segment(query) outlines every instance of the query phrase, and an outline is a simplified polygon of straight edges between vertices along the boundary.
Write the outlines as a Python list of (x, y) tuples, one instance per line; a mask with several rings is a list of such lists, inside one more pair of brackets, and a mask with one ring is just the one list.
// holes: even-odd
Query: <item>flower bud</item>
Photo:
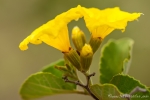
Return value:
[(72, 31), (72, 40), (78, 52), (79, 50), (79, 53), (86, 42), (85, 35), (79, 28), (78, 26), (75, 26)]
[(80, 53), (80, 58), (82, 70), (84, 72), (88, 71), (89, 68), (91, 64), (93, 56), (93, 52), (91, 46), (89, 44), (85, 44), (82, 49)]
[(100, 46), (100, 44), (101, 44), (103, 39), (99, 37), (93, 38), (92, 36), (89, 43), (91, 46), (94, 54)]
[(64, 56), (67, 60), (68, 59), (69, 62), (80, 71), (81, 71), (80, 58), (77, 52), (73, 49), (72, 49), (68, 52), (64, 52)]
[(68, 72), (68, 70), (66, 66), (60, 66), (56, 65), (55, 68), (59, 70), (64, 72)]

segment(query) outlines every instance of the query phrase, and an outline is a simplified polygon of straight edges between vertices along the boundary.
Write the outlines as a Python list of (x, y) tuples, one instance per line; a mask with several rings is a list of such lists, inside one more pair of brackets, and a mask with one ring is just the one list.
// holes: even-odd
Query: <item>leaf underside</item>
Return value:
[(110, 82), (110, 83), (115, 85), (121, 92), (125, 94), (129, 94), (132, 90), (138, 86), (139, 87), (147, 90), (147, 92), (145, 93), (138, 92), (133, 95), (134, 96), (141, 96), (139, 97), (135, 97), (130, 99), (133, 100), (142, 100), (141, 97), (146, 96), (144, 100), (150, 100), (150, 90), (144, 85), (137, 80), (132, 77), (128, 75), (123, 75), (119, 74), (119, 75), (114, 76)]
[(54, 95), (64, 93), (69, 93), (75, 89), (75, 87), (71, 85), (73, 84), (65, 83), (62, 79), (57, 77), (50, 73), (44, 72), (38, 72), (38, 73), (31, 75), (23, 84), (20, 90), (20, 93), (23, 99), (27, 100), (28, 99), (32, 99), (41, 97), (49, 95)]
[(131, 53), (133, 42), (134, 41), (128, 38), (122, 38), (124, 39), (115, 40), (111, 40), (102, 47), (100, 62), (100, 83), (104, 84), (105, 83), (109, 83), (113, 76), (117, 74), (122, 73), (126, 74), (130, 65), (131, 57)]
[(96, 84), (92, 86), (91, 85), (91, 90), (99, 100), (128, 100), (124, 98), (122, 98), (120, 97), (122, 93), (120, 92), (119, 91), (116, 86), (115, 86), (112, 84), (106, 84), (100, 85)]

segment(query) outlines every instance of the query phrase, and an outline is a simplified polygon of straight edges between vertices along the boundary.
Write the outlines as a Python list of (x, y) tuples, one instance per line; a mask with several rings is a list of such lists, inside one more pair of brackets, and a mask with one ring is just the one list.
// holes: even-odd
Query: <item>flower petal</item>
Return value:
[(67, 25), (70, 21), (79, 19), (80, 18), (83, 16), (80, 12), (79, 9), (80, 6), (77, 6), (79, 7), (73, 8), (71, 9), (66, 12), (63, 13), (57, 16), (52, 20), (51, 20), (45, 24), (41, 26), (32, 32), (30, 36), (29, 36), (21, 42), (19, 47), (20, 47), (21, 50), (25, 50), (29, 47), (27, 46), (29, 43), (36, 44), (40, 44), (42, 41), (47, 44), (63, 52), (68, 52), (70, 47), (69, 37), (68, 34), (68, 30)]
[[(124, 31), (126, 26), (127, 26), (127, 22), (130, 21), (136, 20), (139, 16), (140, 18), (141, 13), (130, 13), (122, 11), (117, 7), (113, 8), (109, 8), (102, 10), (100, 10), (96, 8), (88, 8), (90, 9), (82, 7), (81, 10), (82, 14), (83, 12), (85, 22), (87, 27), (92, 34), (97, 37), (98, 35), (99, 34), (99, 38), (100, 37), (104, 38), (106, 36), (115, 29), (122, 29), (120, 30)], [(98, 33), (95, 33), (96, 30), (97, 28), (97, 32), (100, 32), (100, 34)], [(102, 33), (103, 31), (104, 33), (104, 34)], [(108, 28), (107, 30), (105, 29)], [(94, 33), (92, 33), (93, 31)]]
[(44, 34), (38, 38), (40, 39), (40, 40), (49, 45), (63, 52), (69, 52), (70, 44), (69, 39), (67, 26), (63, 26), (65, 27), (61, 29), (63, 30), (60, 30), (60, 33), (62, 34), (58, 34), (57, 37), (52, 37), (48, 34)]

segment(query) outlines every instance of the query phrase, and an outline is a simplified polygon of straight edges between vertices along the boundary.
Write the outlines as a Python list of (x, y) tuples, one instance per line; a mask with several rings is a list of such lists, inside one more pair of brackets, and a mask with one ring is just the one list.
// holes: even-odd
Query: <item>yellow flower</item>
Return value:
[[(130, 13), (122, 11), (117, 7), (113, 8), (109, 8), (104, 10), (100, 10), (96, 8), (85, 8), (78, 5), (78, 6), (67, 11), (57, 16), (53, 19), (49, 21), (33, 31), (31, 34), (20, 43), (19, 47), (22, 51), (28, 49), (28, 45), (29, 43), (36, 44), (40, 44), (43, 42), (63, 52), (65, 58), (75, 67), (80, 71), (85, 71), (85, 72), (89, 69), (92, 59), (93, 55), (99, 47), (102, 42), (103, 39), (114, 30), (117, 29), (124, 31), (126, 26), (127, 26), (127, 22), (135, 20), (139, 17), (140, 17), (141, 13)], [(73, 29), (73, 33), (72, 38), (74, 44), (77, 49), (77, 51), (71, 48), (68, 33), (68, 29), (67, 24), (73, 20), (77, 20), (83, 16), (87, 27), (92, 34), (91, 38), (88, 45), (86, 44), (86, 40), (84, 35), (82, 31), (77, 27)]]
[(55, 27), (51, 27), (52, 23), (53, 24), (53, 20), (49, 22), (50, 23), (45, 24), (38, 28), (34, 31), (25, 39), (21, 42), (19, 46), (21, 50), (25, 50), (28, 49), (28, 43), (37, 44), (39, 44), (43, 42), (63, 52), (68, 52), (70, 47), (70, 44), (69, 39), (67, 26), (61, 27), (60, 29), (58, 28), (59, 26), (54, 25), (54, 26), (58, 27), (56, 28), (60, 30), (58, 32), (57, 30), (56, 32)]
[(80, 9), (83, 15), (84, 15), (84, 19), (87, 27), (92, 34), (93, 38), (98, 37), (102, 38), (102, 39), (104, 38), (113, 31), (113, 30), (118, 29), (122, 30), (122, 32), (124, 31), (126, 26), (127, 26), (127, 22), (130, 21), (136, 20), (139, 16), (140, 18), (141, 13), (130, 13), (122, 11), (117, 7), (113, 8), (109, 8), (102, 10), (100, 10), (96, 8), (91, 8), (87, 9), (89, 8), (80, 7)]
[[(115, 29), (120, 29), (123, 31), (124, 31), (128, 21), (132, 21), (138, 19), (136, 18), (140, 17), (141, 13), (131, 13), (120, 11), (120, 9), (118, 7), (114, 8), (109, 8), (104, 10), (100, 10), (96, 8), (85, 8), (78, 5), (78, 6), (67, 11), (57, 16), (52, 20), (51, 20), (45, 24), (38, 28), (34, 31), (25, 39), (21, 42), (19, 46), (21, 50), (25, 50), (28, 49), (28, 45), (29, 43), (36, 44), (40, 44), (43, 42), (63, 52), (69, 52), (70, 44), (69, 40), (67, 24), (71, 21), (73, 20), (77, 20), (80, 18), (84, 17), (85, 22), (87, 27), (92, 34), (92, 38), (99, 38), (100, 40), (100, 41), (113, 31)], [(100, 45), (101, 42), (97, 42), (100, 43), (97, 45)], [(94, 43), (96, 42), (92, 42), (89, 44)], [(96, 48), (95, 50), (92, 52), (95, 52)]]
[(67, 24), (71, 21), (73, 20), (77, 20), (82, 17), (82, 16), (79, 11), (78, 8), (80, 7), (75, 7), (77, 8), (73, 8), (57, 16), (52, 20), (51, 20), (45, 24), (38, 28), (34, 31), (26, 38), (20, 43), (19, 47), (21, 50), (25, 50), (29, 48), (28, 47), (27, 45), (30, 43), (35, 44), (41, 44), (43, 42), (63, 52), (69, 52), (70, 44), (69, 40)]

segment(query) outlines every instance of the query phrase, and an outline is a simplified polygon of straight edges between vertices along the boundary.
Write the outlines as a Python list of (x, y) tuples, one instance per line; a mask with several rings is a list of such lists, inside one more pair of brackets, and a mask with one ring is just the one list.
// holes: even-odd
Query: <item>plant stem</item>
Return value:
[(147, 90), (139, 87), (138, 86), (134, 88), (130, 93), (130, 95), (132, 95), (137, 92), (143, 92), (141, 93), (147, 92)]
[(130, 96), (125, 97), (128, 99), (126, 100), (131, 100), (131, 98), (130, 97), (134, 94), (138, 92), (144, 93), (148, 91), (147, 90), (139, 87), (138, 86), (136, 87), (128, 94), (126, 94)]
[(86, 91), (87, 89), (87, 92), (96, 100), (100, 100), (91, 92), (90, 88), (89, 84), (90, 86), (90, 80), (91, 76), (94, 76), (96, 74), (94, 73), (93, 73), (89, 75), (88, 75), (84, 73), (84, 74), (86, 77), (87, 82), (86, 85), (85, 85), (79, 82), (81, 81), (77, 80), (79, 81), (75, 81), (69, 80), (67, 76), (64, 76), (63, 78), (65, 82), (69, 82), (70, 83), (75, 84), (85, 89)]

